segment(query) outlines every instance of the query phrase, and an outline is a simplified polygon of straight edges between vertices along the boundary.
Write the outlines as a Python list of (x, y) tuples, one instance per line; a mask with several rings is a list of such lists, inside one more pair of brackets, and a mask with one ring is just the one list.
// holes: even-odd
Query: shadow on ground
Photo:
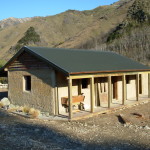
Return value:
[[(75, 149), (73, 150), (128, 150), (138, 150), (147, 149), (143, 146), (132, 143), (127, 142), (129, 141), (115, 140), (118, 138), (110, 139), (109, 137), (103, 141), (99, 144), (95, 141), (90, 140), (86, 143), (80, 136), (76, 138), (69, 134), (65, 134), (56, 129), (52, 126), (41, 125), (39, 124), (35, 124), (34, 119), (33, 121), (16, 116), (8, 114), (5, 110), (0, 110), (0, 150), (21, 150), (19, 149), (27, 150), (25, 149), (31, 150), (29, 149), (36, 150), (58, 150), (62, 149), (69, 150)], [(56, 121), (57, 124), (62, 123), (61, 121)]]

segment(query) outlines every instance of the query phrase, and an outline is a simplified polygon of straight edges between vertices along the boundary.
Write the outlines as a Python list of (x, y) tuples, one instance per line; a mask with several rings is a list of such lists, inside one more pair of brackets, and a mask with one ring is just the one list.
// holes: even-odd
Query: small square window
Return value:
[(24, 90), (27, 91), (31, 91), (31, 76), (24, 76)]

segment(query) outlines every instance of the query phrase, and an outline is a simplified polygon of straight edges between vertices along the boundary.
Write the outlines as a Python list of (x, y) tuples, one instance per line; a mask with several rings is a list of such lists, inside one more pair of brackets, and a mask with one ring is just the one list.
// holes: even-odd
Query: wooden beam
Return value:
[(58, 87), (55, 87), (55, 115), (58, 115), (59, 113), (59, 107), (58, 94)]
[(95, 81), (94, 86), (95, 84), (95, 106), (97, 106), (98, 96), (98, 81), (96, 77)]
[(139, 74), (139, 94), (143, 94), (143, 74)]
[(97, 86), (98, 90), (97, 88), (98, 92), (97, 95), (98, 93), (98, 98), (100, 106), (101, 106), (101, 96), (100, 98), (101, 92), (100, 83), (98, 82), (97, 84), (98, 88)]
[[(73, 79), (81, 79), (85, 78), (98, 77), (108, 77), (108, 75), (111, 76), (121, 76), (125, 74), (126, 75), (136, 75), (137, 73), (142, 74), (140, 73), (145, 74), (150, 73), (150, 71), (146, 71), (142, 72), (124, 72), (118, 73), (120, 72), (113, 73), (109, 73), (101, 74), (103, 73), (96, 74), (92, 73), (94, 74), (85, 74), (79, 75), (81, 74), (77, 75), (73, 75), (69, 76)], [(70, 77), (67, 78), (68, 80), (69, 78)]]
[(69, 119), (72, 119), (72, 79), (69, 79), (68, 82), (68, 91), (69, 105)]
[(124, 105), (126, 100), (126, 75), (123, 75), (122, 78), (122, 105)]
[(93, 77), (91, 78), (90, 79), (90, 91), (91, 95), (90, 93), (91, 97), (91, 113), (95, 112), (94, 111), (94, 103), (95, 99), (94, 101), (95, 96), (94, 85), (94, 77)]
[(150, 72), (148, 75), (148, 98), (150, 98)]
[(82, 91), (82, 85), (81, 81), (83, 80), (79, 79), (78, 82), (78, 95), (81, 95)]
[(112, 87), (111, 80), (111, 76), (108, 76), (108, 108), (112, 107), (109, 105), (111, 105), (112, 97), (112, 90), (111, 85)]
[(136, 98), (138, 102), (139, 100), (139, 74), (136, 74)]

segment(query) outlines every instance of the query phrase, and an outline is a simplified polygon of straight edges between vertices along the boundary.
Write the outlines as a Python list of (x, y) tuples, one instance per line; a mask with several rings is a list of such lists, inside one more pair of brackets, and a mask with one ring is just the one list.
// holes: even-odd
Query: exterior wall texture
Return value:
[[(54, 76), (53, 78), (54, 71), (49, 69), (50, 70), (45, 69), (37, 70), (19, 71), (9, 71), (8, 79), (9, 81), (9, 90), (8, 94), (9, 98), (13, 104), (19, 105), (22, 106), (29, 106), (38, 109), (42, 111), (49, 112), (50, 114), (54, 114), (54, 87), (53, 89), (54, 84), (53, 82)], [(31, 76), (31, 91), (24, 91), (23, 88), (23, 79), (24, 75), (28, 75)]]
[(148, 73), (144, 74), (142, 74), (141, 78), (142, 76), (142, 94), (144, 95), (148, 95)]
[[(55, 98), (54, 94), (55, 80), (55, 71), (44, 62), (31, 55), (26, 52), (24, 52), (8, 66), (8, 80), (9, 84), (8, 93), (9, 98), (13, 104), (19, 105), (22, 106), (26, 105), (40, 110), (45, 112), (49, 112), (50, 114), (54, 114), (55, 110)], [(31, 91), (25, 91), (24, 84), (25, 83), (24, 76), (31, 76)]]

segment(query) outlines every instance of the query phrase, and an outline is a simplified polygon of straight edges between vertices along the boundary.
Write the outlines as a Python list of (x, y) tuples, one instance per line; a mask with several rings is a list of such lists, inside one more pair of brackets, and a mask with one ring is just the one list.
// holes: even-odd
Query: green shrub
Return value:
[(18, 43), (19, 44), (27, 45), (32, 42), (34, 43), (39, 42), (40, 42), (40, 37), (36, 32), (34, 28), (35, 27), (30, 27), (25, 33), (24, 37), (19, 40)]
[(32, 27), (28, 28), (28, 29), (25, 33), (23, 37), (19, 40), (15, 46), (10, 48), (10, 51), (12, 51), (16, 52), (22, 48), (23, 46), (28, 45), (34, 44), (41, 41), (40, 38), (40, 36), (36, 32), (34, 28), (35, 27)]

